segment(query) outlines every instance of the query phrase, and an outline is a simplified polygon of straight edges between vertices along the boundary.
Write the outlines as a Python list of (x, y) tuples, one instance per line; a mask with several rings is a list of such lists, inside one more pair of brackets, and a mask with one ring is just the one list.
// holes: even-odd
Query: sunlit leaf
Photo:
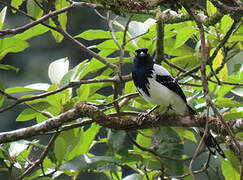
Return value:
[[(21, 112), (16, 119), (16, 121), (25, 121), (30, 120), (35, 118), (38, 113), (38, 112), (30, 108), (27, 108)], [(39, 102), (35, 104), (30, 105), (34, 108), (40, 111), (41, 111), (49, 107), (50, 105), (49, 103), (45, 102)]]
[(28, 47), (29, 47), (29, 44), (27, 42), (20, 39), (18, 39), (14, 37), (9, 37), (11, 38), (6, 38), (0, 39), (0, 60), (7, 54), (10, 52), (14, 52), (14, 53), (22, 51)]
[(230, 113), (232, 112), (228, 113), (225, 113), (223, 117), (225, 121), (226, 120), (234, 120), (238, 119), (243, 118), (243, 112), (236, 112)]
[[(213, 62), (213, 65), (212, 66), (215, 71), (222, 63), (223, 61), (224, 56), (223, 58), (222, 52), (223, 51), (219, 50), (218, 53), (215, 58)], [(223, 80), (226, 81), (228, 80), (228, 69), (226, 63), (224, 66), (218, 74), (217, 73), (218, 78)], [(211, 56), (213, 54), (214, 48), (211, 52)]]
[(176, 37), (176, 41), (174, 46), (174, 50), (175, 49), (183, 45), (196, 31), (196, 29), (192, 27), (188, 26), (186, 27), (185, 27), (179, 30), (179, 31)]
[(217, 100), (215, 104), (220, 107), (239, 107), (243, 106), (243, 103), (242, 102), (238, 102), (233, 100), (230, 98), (225, 98), (219, 97), (221, 98), (217, 98)]
[[(11, 6), (15, 7), (17, 10), (19, 7), (19, 5), (20, 7), (25, 0), (11, 0)], [(14, 13), (17, 11), (13, 10), (11, 11)]]
[(109, 31), (97, 30), (88, 30), (80, 34), (75, 36), (75, 38), (82, 38), (86, 40), (90, 40), (103, 39), (108, 39), (112, 38), (111, 33)]
[(0, 69), (9, 70), (13, 70), (17, 72), (19, 71), (19, 68), (15, 67), (11, 65), (6, 65), (0, 64)]
[[(1, 107), (5, 99), (5, 94), (4, 96), (1, 92), (0, 95), (0, 107)], [(3, 89), (5, 89), (3, 84), (0, 82), (0, 90), (3, 91), (5, 90)]]
[(188, 130), (184, 128), (178, 127), (173, 127), (173, 130), (176, 131), (176, 132), (181, 138), (185, 138), (195, 142), (196, 144), (197, 141), (194, 134), (193, 133), (193, 132)]
[(27, 11), (29, 15), (37, 19), (39, 19), (43, 14), (43, 10), (39, 7), (37, 3), (41, 4), (43, 0), (28, 0), (27, 3)]
[(214, 14), (214, 12), (215, 14), (217, 10), (211, 2), (207, 0), (207, 12), (210, 16)]
[(35, 26), (31, 28), (30, 28), (22, 33), (16, 35), (13, 37), (23, 40), (27, 40), (33, 37), (46, 33), (48, 30), (49, 32), (49, 28), (48, 28), (45, 26), (41, 24), (39, 24)]
[(239, 161), (230, 150), (228, 150), (224, 151), (224, 152), (227, 158), (227, 160), (222, 159), (222, 171), (224, 176), (226, 180), (236, 180), (240, 179), (240, 163)]
[(90, 128), (87, 129), (84, 133), (83, 139), (82, 143), (80, 147), (82, 147), (82, 149), (80, 149), (80, 154), (84, 154), (88, 153), (91, 147), (93, 140), (94, 142), (95, 137), (99, 131), (99, 130), (101, 127), (100, 125), (93, 123)]

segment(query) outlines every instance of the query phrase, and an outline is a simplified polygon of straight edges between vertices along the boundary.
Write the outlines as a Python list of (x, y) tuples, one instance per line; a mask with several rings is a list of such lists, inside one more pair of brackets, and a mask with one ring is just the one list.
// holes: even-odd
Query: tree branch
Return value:
[[(62, 126), (64, 123), (68, 123), (82, 117), (90, 117), (93, 121), (87, 121), (88, 124), (94, 121), (104, 127), (110, 128), (118, 130), (130, 130), (143, 129), (161, 126), (172, 126), (195, 127), (204, 127), (206, 118), (205, 116), (183, 116), (175, 114), (166, 114), (162, 119), (156, 118), (155, 114), (147, 116), (146, 120), (139, 126), (137, 122), (138, 112), (129, 117), (115, 117), (107, 115), (101, 110), (94, 106), (84, 103), (80, 103), (73, 108), (61, 114), (38, 124), (32, 126), (11, 131), (5, 132), (0, 133), (0, 144), (3, 143), (9, 142), (40, 135), (58, 128)], [(210, 116), (208, 119), (209, 123), (209, 127), (214, 127), (214, 129), (218, 126), (217, 132), (224, 134), (226, 129), (222, 129), (219, 125), (219, 120)], [(85, 123), (80, 125), (83, 126), (87, 124)], [(123, 114), (126, 116), (129, 114)]]

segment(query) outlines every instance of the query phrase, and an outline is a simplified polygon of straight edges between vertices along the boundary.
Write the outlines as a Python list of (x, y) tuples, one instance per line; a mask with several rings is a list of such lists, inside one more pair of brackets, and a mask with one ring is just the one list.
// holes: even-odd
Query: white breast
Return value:
[[(174, 111), (179, 114), (184, 115), (187, 113), (188, 113), (188, 109), (185, 103), (181, 97), (166, 87), (155, 80), (155, 73), (154, 75), (153, 73), (152, 78), (148, 78), (149, 84), (149, 88), (148, 89), (150, 96), (146, 95), (141, 88), (137, 88), (137, 89), (145, 100), (153, 104), (159, 105), (169, 107), (167, 106), (171, 105)], [(164, 72), (163, 71), (163, 75), (171, 75), (169, 73), (167, 70)], [(167, 71), (168, 73), (169, 74), (165, 73)]]

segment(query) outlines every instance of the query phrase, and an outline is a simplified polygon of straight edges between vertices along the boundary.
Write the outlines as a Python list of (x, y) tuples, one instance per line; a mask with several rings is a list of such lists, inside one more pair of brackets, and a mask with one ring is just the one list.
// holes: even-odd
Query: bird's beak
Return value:
[(139, 56), (142, 57), (144, 57), (146, 55), (143, 51), (141, 52), (140, 52)]

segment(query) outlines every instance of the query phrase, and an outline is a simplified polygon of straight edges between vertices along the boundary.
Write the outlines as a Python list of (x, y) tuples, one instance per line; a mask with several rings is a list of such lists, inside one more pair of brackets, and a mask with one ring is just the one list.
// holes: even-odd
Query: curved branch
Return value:
[[(92, 121), (85, 121), (79, 125), (80, 127), (95, 122), (99, 124), (104, 127), (120, 130), (130, 130), (143, 129), (161, 126), (172, 126), (195, 127), (203, 127), (206, 121), (206, 117), (198, 115), (196, 116), (183, 116), (175, 114), (165, 114), (162, 120), (153, 115), (148, 115), (145, 121), (141, 125), (137, 123), (137, 114), (129, 117), (115, 117), (107, 115), (101, 110), (94, 106), (84, 103), (80, 103), (73, 108), (59, 115), (49, 119), (41, 123), (32, 126), (11, 131), (7, 132), (0, 133), (0, 144), (18, 140), (35, 136), (43, 134), (57, 128), (61, 127), (65, 123), (70, 122), (82, 117), (88, 117), (94, 120)], [(208, 119), (210, 127), (218, 127), (217, 132), (224, 134), (225, 129), (222, 129), (219, 125), (219, 121), (215, 118), (209, 117)]]

